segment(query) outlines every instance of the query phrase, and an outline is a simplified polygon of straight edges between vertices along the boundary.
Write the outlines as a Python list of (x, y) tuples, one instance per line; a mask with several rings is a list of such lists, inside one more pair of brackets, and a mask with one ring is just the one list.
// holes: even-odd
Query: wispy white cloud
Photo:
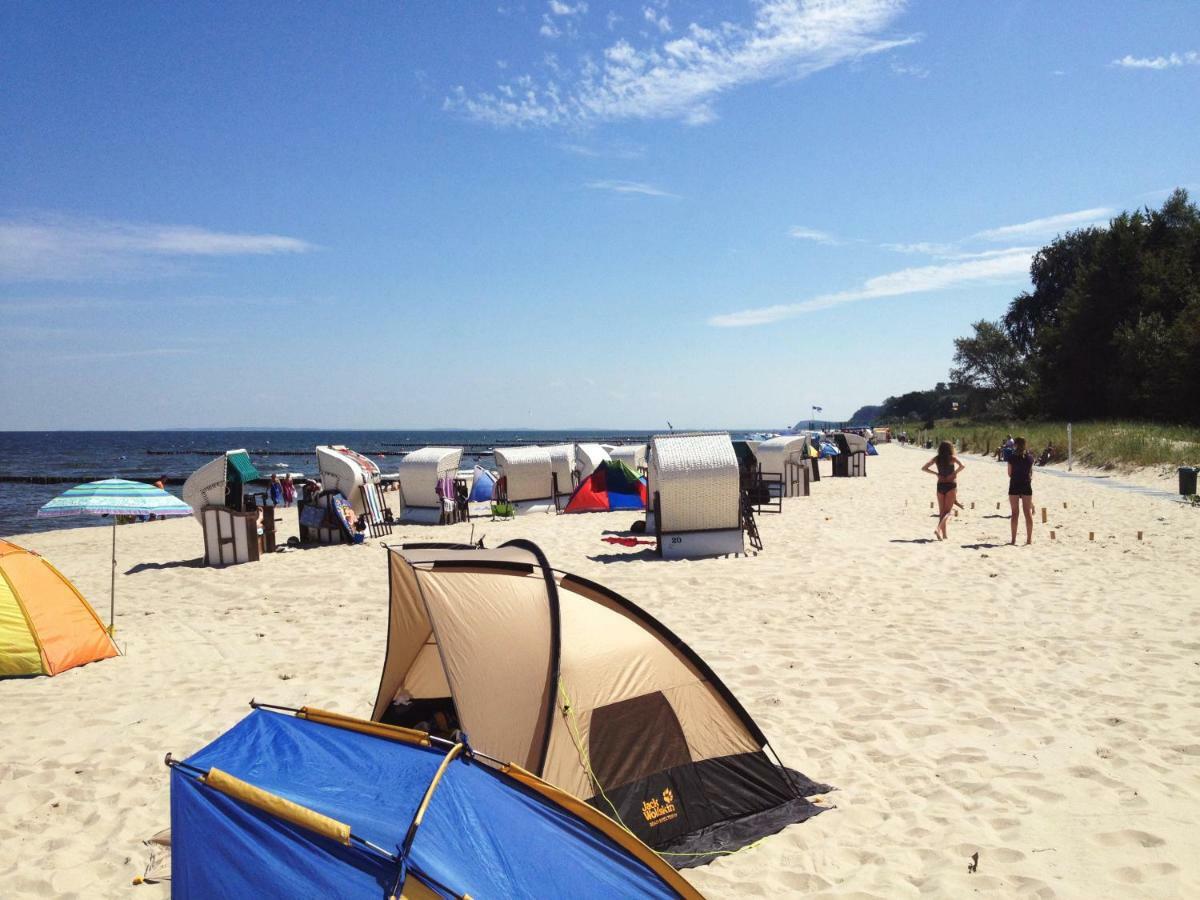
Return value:
[(1033, 252), (1028, 248), (1015, 248), (999, 254), (943, 264), (908, 268), (868, 279), (857, 289), (820, 295), (801, 302), (750, 309), (711, 317), (708, 324), (719, 327), (741, 327), (767, 324), (796, 317), (804, 314), (853, 302), (944, 290), (978, 283), (1012, 281), (1028, 275)]
[(578, 36), (578, 28), (573, 19), (586, 13), (588, 9), (588, 4), (582, 0), (574, 4), (560, 2), (560, 0), (549, 0), (547, 5), (548, 11), (542, 15), (542, 23), (539, 29), (539, 34), (544, 37), (552, 39), (558, 38), (565, 32), (569, 37), (574, 38)]
[(574, 4), (560, 2), (560, 0), (549, 0), (548, 5), (550, 13), (556, 16), (574, 16), (586, 13), (588, 9), (588, 3), (583, 0)]
[(1063, 231), (1106, 222), (1114, 213), (1113, 209), (1103, 207), (1088, 209), (1036, 219), (1022, 223), (1000, 227), (979, 232), (972, 237), (988, 241), (1009, 241), (1055, 235)]
[(45, 359), (59, 361), (98, 361), (121, 360), (140, 358), (170, 357), (194, 354), (199, 351), (195, 348), (149, 348), (151, 349), (84, 352), (69, 353), (41, 357)]
[(643, 7), (643, 16), (644, 20), (663, 34), (670, 33), (672, 29), (669, 18), (665, 12), (660, 12), (652, 7), (648, 6)]
[[(599, 59), (586, 54), (576, 71), (542, 79), (526, 74), (490, 91), (471, 93), (459, 85), (445, 101), (445, 108), (498, 127), (548, 127), (630, 119), (673, 119), (697, 125), (717, 118), (713, 103), (721, 95), (763, 80), (796, 78), (914, 42), (916, 37), (883, 35), (904, 9), (904, 0), (757, 0), (749, 25), (723, 21), (709, 28), (693, 22), (676, 38), (661, 37), (640, 48), (622, 37), (605, 49)], [(541, 27), (554, 31), (559, 28), (547, 13)]]
[(1183, 53), (1177, 53), (1173, 52), (1166, 56), (1144, 57), (1136, 57), (1128, 55), (1112, 61), (1110, 65), (1124, 68), (1158, 70), (1194, 65), (1200, 65), (1200, 52), (1194, 51), (1188, 51)]
[(93, 297), (20, 297), (0, 299), (0, 315), (15, 313), (36, 313), (51, 312), (56, 313), (69, 310), (77, 311), (118, 307), (126, 305), (125, 301)]
[[(1026, 245), (1016, 246), (1014, 242), (1051, 236), (1072, 228), (1104, 222), (1113, 212), (1109, 207), (1097, 207), (985, 230), (958, 241), (938, 242), (882, 243), (882, 249), (931, 257), (936, 263), (911, 267), (867, 279), (859, 288), (823, 294), (799, 302), (753, 308), (711, 317), (708, 324), (719, 327), (741, 327), (767, 324), (835, 306), (866, 300), (938, 291), (979, 283), (1016, 281), (1028, 278), (1031, 261), (1039, 247)], [(796, 237), (823, 242), (833, 237), (819, 230), (800, 227), (789, 232)], [(1009, 244), (1003, 248), (978, 249), (980, 242), (1001, 242)]]
[(560, 149), (575, 155), (589, 158), (630, 160), (644, 158), (646, 150), (644, 146), (630, 143), (618, 143), (599, 145), (572, 143), (559, 144)]
[(880, 245), (884, 249), (898, 253), (934, 256), (943, 256), (955, 252), (956, 245), (952, 243), (944, 243), (920, 241), (922, 242), (896, 243), (884, 243)]
[(299, 239), (280, 235), (221, 232), (185, 225), (154, 225), (52, 216), (0, 220), (0, 280), (71, 280), (80, 278), (152, 273), (163, 270), (163, 261), (191, 257), (211, 257), (302, 253), (314, 249), (313, 245)]
[(679, 195), (666, 191), (650, 184), (640, 182), (617, 180), (601, 180), (586, 183), (585, 187), (596, 190), (601, 190), (625, 194), (634, 194), (658, 197), (678, 198)]
[(828, 245), (838, 245), (842, 243), (839, 239), (828, 233), (820, 230), (801, 226), (795, 226), (788, 230), (789, 236), (797, 239), (810, 241), (821, 244)]
[(919, 79), (924, 79), (928, 77), (930, 73), (929, 68), (917, 64), (892, 61), (890, 67), (892, 72), (898, 75), (911, 77)]

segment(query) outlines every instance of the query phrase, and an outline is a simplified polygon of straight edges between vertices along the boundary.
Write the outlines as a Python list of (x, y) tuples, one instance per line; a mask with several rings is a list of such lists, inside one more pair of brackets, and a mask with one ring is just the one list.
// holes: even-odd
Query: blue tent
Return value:
[(493, 498), (496, 479), (492, 473), (480, 466), (476, 465), (473, 472), (472, 486), (468, 502), (490, 502)]
[(305, 708), (292, 715), (258, 709), (183, 763), (171, 761), (172, 897), (362, 897), (374, 900), (394, 896), (475, 897), (700, 897), (666, 862), (594, 809), (515, 767), (494, 768), (474, 756), (469, 749), (416, 732)]

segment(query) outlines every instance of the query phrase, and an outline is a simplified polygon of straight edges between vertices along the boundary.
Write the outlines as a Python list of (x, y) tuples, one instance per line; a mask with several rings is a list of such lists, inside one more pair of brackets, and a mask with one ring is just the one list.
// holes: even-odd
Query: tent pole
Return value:
[(110, 613), (109, 632), (110, 638), (114, 633), (115, 601), (116, 548), (116, 537), (117, 519), (114, 515), (113, 520), (112, 543), (112, 566), (110, 590)]

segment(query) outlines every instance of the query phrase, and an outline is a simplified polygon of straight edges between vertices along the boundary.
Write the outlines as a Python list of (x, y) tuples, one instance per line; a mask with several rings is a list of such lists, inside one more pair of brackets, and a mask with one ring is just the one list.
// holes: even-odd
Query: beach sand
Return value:
[[(687, 875), (708, 896), (947, 897), (1195, 897), (1200, 889), (1200, 510), (1083, 481), (1035, 476), (1035, 545), (1009, 548), (1004, 466), (968, 456), (948, 543), (932, 542), (933, 478), (918, 472), (930, 453), (891, 445), (868, 461), (868, 479), (822, 479), (809, 497), (787, 500), (784, 515), (760, 517), (765, 550), (755, 557), (669, 563), (600, 541), (602, 531), (625, 529), (633, 515), (535, 516), (473, 526), (490, 546), (521, 536), (539, 543), (556, 566), (608, 584), (658, 616), (706, 659), (756, 718), (786, 763), (839, 789), (824, 800), (836, 809)], [(190, 519), (120, 528), (117, 636), (128, 655), (49, 678), (0, 681), (0, 892), (7, 896), (165, 897), (167, 885), (129, 887), (149, 856), (141, 841), (169, 824), (166, 752), (188, 756), (244, 716), (247, 700), (317, 705), (365, 716), (371, 711), (384, 650), (387, 603), (385, 553), (378, 543), (299, 550), (228, 570), (197, 567), (201, 529)], [(47, 556), (107, 615), (110, 537), (106, 529), (82, 528), (20, 537), (17, 541)], [(400, 528), (389, 540), (465, 540), (471, 527)], [(284, 534), (295, 532), (295, 512), (287, 512)]]

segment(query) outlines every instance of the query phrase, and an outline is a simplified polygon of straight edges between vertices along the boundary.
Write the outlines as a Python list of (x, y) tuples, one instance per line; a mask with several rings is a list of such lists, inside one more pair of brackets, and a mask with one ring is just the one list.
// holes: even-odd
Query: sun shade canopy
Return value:
[(647, 849), (585, 806), (517, 768), (489, 766), (461, 745), (432, 741), (427, 736), (313, 710), (302, 710), (295, 716), (258, 709), (182, 764), (173, 764), (171, 779), (173, 897), (366, 897), (476, 897), (480, 898), (591, 897), (699, 898), (699, 894)]
[(136, 515), (179, 516), (192, 514), (191, 507), (168, 492), (149, 484), (121, 479), (106, 479), (72, 487), (40, 508), (37, 515), (41, 517), (53, 517), (83, 514), (108, 515)]

